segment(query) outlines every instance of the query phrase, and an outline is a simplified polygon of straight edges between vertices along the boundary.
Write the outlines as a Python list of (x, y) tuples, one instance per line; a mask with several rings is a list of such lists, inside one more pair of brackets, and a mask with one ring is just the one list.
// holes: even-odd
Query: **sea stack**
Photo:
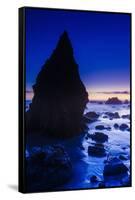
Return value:
[(33, 87), (34, 96), (31, 104), (29, 109), (26, 114), (27, 120), (27, 131), (40, 131), (50, 136), (59, 137), (69, 137), (74, 136), (80, 133), (83, 127), (82, 120), (84, 110), (88, 101), (88, 94), (83, 83), (82, 82), (79, 75), (78, 66), (74, 59), (73, 50), (70, 40), (66, 31), (61, 35), (61, 36), (55, 49), (50, 57), (43, 66), (36, 79), (36, 81)]

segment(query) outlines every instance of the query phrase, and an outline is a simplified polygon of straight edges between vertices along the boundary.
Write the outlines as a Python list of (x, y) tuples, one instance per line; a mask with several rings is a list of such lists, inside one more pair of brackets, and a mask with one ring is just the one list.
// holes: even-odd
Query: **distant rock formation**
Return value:
[(113, 98), (109, 98), (105, 103), (106, 104), (122, 104), (122, 100), (121, 102), (117, 97), (111, 97)]
[(88, 101), (88, 94), (86, 91), (85, 87), (80, 78), (77, 62), (76, 64), (73, 53), (73, 49), (67, 33), (68, 32), (64, 32), (61, 36), (56, 47), (51, 56), (46, 62), (43, 66), (37, 77), (35, 85), (33, 85), (34, 96), (32, 102), (28, 111), (26, 115), (27, 119), (27, 131), (33, 130), (37, 131), (41, 130), (45, 134), (52, 136), (61, 137), (69, 137), (80, 133), (82, 125), (82, 116), (85, 108)]

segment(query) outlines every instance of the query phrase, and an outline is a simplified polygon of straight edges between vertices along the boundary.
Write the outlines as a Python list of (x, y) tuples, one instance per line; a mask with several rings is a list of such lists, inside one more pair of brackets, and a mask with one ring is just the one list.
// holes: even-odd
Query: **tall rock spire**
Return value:
[(88, 95), (79, 75), (78, 66), (74, 59), (73, 53), (73, 49), (69, 38), (67, 32), (64, 32), (61, 36), (56, 47), (51, 56), (46, 62), (43, 66), (37, 77), (35, 85), (33, 86), (34, 96), (29, 110), (27, 113), (27, 130), (36, 130), (41, 131), (45, 134), (53, 136), (62, 137), (69, 137), (80, 133), (81, 129), (81, 123), (82, 117), (86, 104), (88, 101)]

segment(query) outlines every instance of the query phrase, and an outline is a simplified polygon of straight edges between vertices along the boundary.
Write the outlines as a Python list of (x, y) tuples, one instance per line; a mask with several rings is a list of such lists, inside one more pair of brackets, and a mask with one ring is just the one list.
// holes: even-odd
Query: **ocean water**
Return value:
[[(90, 176), (96, 175), (100, 181), (104, 181), (103, 172), (105, 164), (104, 161), (109, 157), (119, 157), (119, 155), (123, 155), (127, 157), (127, 160), (122, 161), (127, 167), (129, 169), (128, 176), (130, 176), (130, 131), (125, 130), (124, 132), (119, 129), (115, 129), (113, 124), (117, 123), (119, 125), (123, 124), (127, 124), (130, 129), (130, 120), (121, 118), (120, 116), (130, 114), (130, 107), (128, 104), (114, 105), (108, 105), (96, 103), (88, 103), (87, 108), (84, 112), (84, 114), (88, 112), (92, 112), (93, 111), (100, 115), (98, 119), (94, 122), (88, 124), (88, 134), (92, 134), (95, 132), (102, 132), (108, 136), (108, 142), (105, 142), (104, 145), (107, 155), (101, 158), (95, 157), (88, 155), (88, 146), (95, 142), (91, 138), (86, 139), (86, 133), (80, 138), (77, 137), (67, 141), (52, 140), (39, 138), (29, 138), (27, 141), (27, 157), (29, 154), (29, 149), (34, 146), (37, 146), (49, 144), (62, 144), (65, 148), (71, 158), (73, 169), (73, 176), (68, 183), (57, 188), (59, 189), (70, 189), (93, 188), (97, 188), (99, 183), (90, 183)], [(127, 177), (119, 176), (117, 177), (112, 177), (105, 181), (105, 186), (108, 187), (122, 186)], [(118, 112), (119, 114), (120, 118), (114, 119), (104, 118), (105, 112)], [(97, 130), (94, 128), (98, 125), (102, 125), (111, 127), (111, 130)], [(26, 101), (26, 110), (28, 110), (30, 101)], [(84, 148), (83, 151), (80, 147), (81, 144)]]

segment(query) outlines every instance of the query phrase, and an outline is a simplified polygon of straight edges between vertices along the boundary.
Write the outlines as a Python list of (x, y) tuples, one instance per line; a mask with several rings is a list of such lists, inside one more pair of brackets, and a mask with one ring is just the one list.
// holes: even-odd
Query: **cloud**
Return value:
[(108, 91), (110, 92), (106, 91), (102, 91), (104, 92), (97, 92), (95, 93), (102, 94), (130, 94), (130, 92), (128, 91)]
[(33, 93), (33, 91), (31, 90), (26, 90), (26, 93), (29, 94)]

